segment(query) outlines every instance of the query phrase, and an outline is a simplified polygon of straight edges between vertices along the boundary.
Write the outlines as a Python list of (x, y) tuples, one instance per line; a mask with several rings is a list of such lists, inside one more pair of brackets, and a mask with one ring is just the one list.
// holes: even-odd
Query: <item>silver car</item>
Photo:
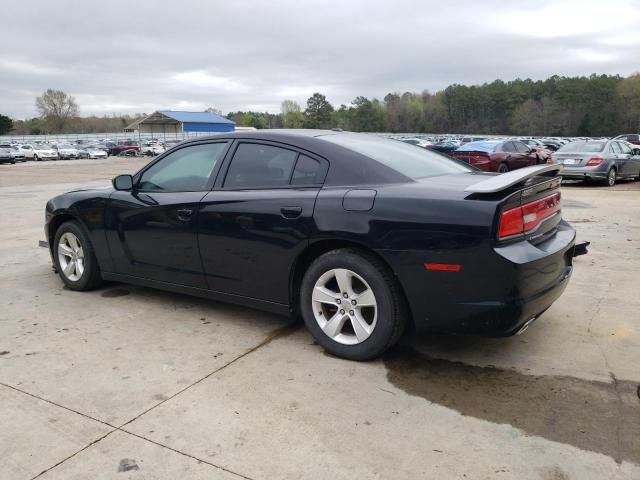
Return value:
[(640, 150), (631, 148), (626, 142), (619, 141), (615, 140), (596, 140), (571, 142), (563, 146), (552, 154), (553, 163), (563, 165), (562, 177), (567, 179), (596, 180), (604, 182), (612, 187), (618, 179), (625, 179), (640, 178)]

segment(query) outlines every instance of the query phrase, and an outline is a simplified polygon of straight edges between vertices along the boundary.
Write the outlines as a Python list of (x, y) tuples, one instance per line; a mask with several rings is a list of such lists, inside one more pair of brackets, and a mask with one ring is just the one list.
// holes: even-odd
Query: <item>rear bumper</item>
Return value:
[(607, 176), (608, 169), (594, 168), (566, 167), (561, 172), (562, 178), (569, 179), (577, 179), (579, 180), (592, 178), (605, 180)]
[[(387, 257), (396, 272), (405, 292), (412, 314), (415, 327), (418, 332), (491, 336), (506, 336), (515, 334), (524, 326), (537, 318), (562, 295), (572, 274), (575, 232), (566, 222), (561, 222), (554, 237), (540, 245), (535, 246), (525, 240), (503, 247), (479, 246), (467, 252), (450, 252), (434, 258), (434, 252), (423, 252)], [(453, 263), (462, 265), (460, 272), (428, 272), (421, 266), (426, 260), (441, 263)]]

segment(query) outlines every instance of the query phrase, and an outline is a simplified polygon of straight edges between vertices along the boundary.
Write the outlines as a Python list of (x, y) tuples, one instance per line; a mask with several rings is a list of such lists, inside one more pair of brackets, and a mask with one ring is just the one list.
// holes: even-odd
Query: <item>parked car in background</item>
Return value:
[(460, 144), (463, 145), (467, 143), (481, 141), (486, 139), (486, 137), (474, 136), (465, 136), (460, 139)]
[(601, 140), (597, 141), (584, 141), (572, 142), (564, 146), (553, 154), (553, 163), (563, 165), (562, 177), (567, 179), (596, 180), (603, 182), (610, 186), (614, 185), (618, 179), (628, 178), (626, 179), (640, 178), (640, 149), (632, 149), (626, 142), (614, 140)]
[(489, 172), (497, 172), (501, 173), (537, 164), (538, 160), (537, 154), (522, 142), (514, 140), (486, 140), (484, 141), (472, 142), (462, 145), (450, 155), (459, 160), (467, 163), (481, 170)]
[(79, 150), (79, 158), (98, 159), (102, 158), (106, 158), (109, 156), (105, 150), (93, 145), (89, 145), (84, 147)]
[(552, 152), (556, 151), (563, 145), (561, 142), (554, 140), (545, 138), (543, 139), (539, 139), (539, 140), (544, 146), (546, 148)]
[(431, 145), (432, 145), (432, 142), (418, 138), (404, 138), (399, 140), (402, 141), (402, 142), (421, 147), (422, 148), (426, 148)]
[(618, 136), (614, 138), (614, 140), (618, 140), (625, 141), (632, 145), (632, 148), (640, 148), (640, 134), (624, 134)]
[(27, 161), (25, 155), (16, 144), (2, 143), (4, 144), (0, 144), (0, 148), (7, 149), (13, 161), (12, 163), (21, 162)]
[(73, 145), (69, 144), (60, 144), (53, 147), (57, 151), (59, 159), (78, 159), (78, 150)]
[(110, 147), (109, 151), (109, 155), (137, 155), (140, 151), (140, 146), (137, 142), (127, 139), (129, 140), (119, 141), (114, 145)]
[(20, 146), (21, 151), (24, 153), (27, 160), (41, 161), (42, 160), (57, 160), (58, 156), (57, 151), (49, 144), (32, 143), (30, 144), (24, 144)]
[(10, 146), (4, 146), (0, 145), (0, 163), (8, 163), (15, 164), (16, 162), (12, 154), (12, 150)]
[(146, 142), (141, 145), (140, 149), (140, 153), (144, 155), (153, 156), (158, 155), (165, 152), (165, 148), (161, 144), (154, 142)]
[(534, 139), (515, 139), (527, 145), (531, 150), (535, 151), (538, 157), (538, 163), (551, 163), (551, 151), (545, 147), (543, 143), (538, 140)]
[(445, 140), (429, 146), (428, 149), (442, 153), (446, 154), (450, 154), (461, 146), (457, 141), (449, 140)]

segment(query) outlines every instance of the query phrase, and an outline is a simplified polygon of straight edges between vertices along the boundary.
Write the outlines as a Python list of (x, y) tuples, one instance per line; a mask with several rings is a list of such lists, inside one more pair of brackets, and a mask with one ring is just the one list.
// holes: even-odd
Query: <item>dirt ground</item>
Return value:
[(574, 275), (564, 295), (521, 336), (499, 339), (464, 337), (408, 337), (380, 360), (368, 363), (347, 362), (324, 354), (301, 324), (262, 312), (144, 288), (113, 284), (89, 293), (69, 292), (51, 270), (48, 252), (36, 245), (43, 237), (44, 204), (48, 198), (79, 186), (104, 184), (117, 174), (134, 172), (149, 160), (139, 157), (0, 165), (0, 454), (0, 479), (206, 479), (330, 478), (335, 479), (640, 479), (640, 202), (640, 182), (625, 182), (611, 188), (569, 182), (563, 186), (563, 217), (573, 223), (580, 239), (592, 242), (589, 255), (576, 258)]

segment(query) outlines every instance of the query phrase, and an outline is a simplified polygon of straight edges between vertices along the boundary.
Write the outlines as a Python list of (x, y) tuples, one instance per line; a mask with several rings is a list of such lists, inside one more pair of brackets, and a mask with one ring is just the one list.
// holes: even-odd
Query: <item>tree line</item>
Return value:
[(307, 101), (307, 108), (303, 110), (300, 105), (291, 100), (283, 101), (280, 114), (252, 112), (232, 112), (227, 116), (241, 126), (252, 126), (258, 128), (341, 128), (352, 131), (402, 133), (470, 133), (551, 136), (607, 136), (640, 131), (640, 73), (624, 78), (618, 75), (596, 75), (576, 77), (553, 76), (545, 80), (519, 79), (507, 82), (498, 80), (480, 85), (469, 86), (455, 84), (435, 93), (421, 92), (389, 93), (382, 100), (358, 96), (349, 104), (336, 108), (320, 93), (313, 94)]
[[(345, 130), (366, 132), (447, 133), (468, 133), (552, 136), (607, 136), (640, 131), (640, 73), (625, 78), (618, 75), (597, 75), (575, 77), (553, 76), (545, 80), (518, 79), (506, 82), (501, 80), (470, 86), (455, 84), (435, 93), (421, 92), (388, 93), (382, 100), (358, 96), (348, 105), (333, 106), (323, 93), (315, 93), (306, 101), (306, 109), (292, 99), (283, 100), (280, 113), (245, 111), (230, 112), (227, 117), (239, 126), (261, 128), (341, 128)], [(100, 117), (80, 117), (75, 99), (61, 91), (48, 90), (35, 100), (39, 117), (16, 121), (0, 114), (0, 134), (9, 132), (17, 134), (117, 132), (143, 115)], [(221, 112), (213, 107), (206, 111)]]

